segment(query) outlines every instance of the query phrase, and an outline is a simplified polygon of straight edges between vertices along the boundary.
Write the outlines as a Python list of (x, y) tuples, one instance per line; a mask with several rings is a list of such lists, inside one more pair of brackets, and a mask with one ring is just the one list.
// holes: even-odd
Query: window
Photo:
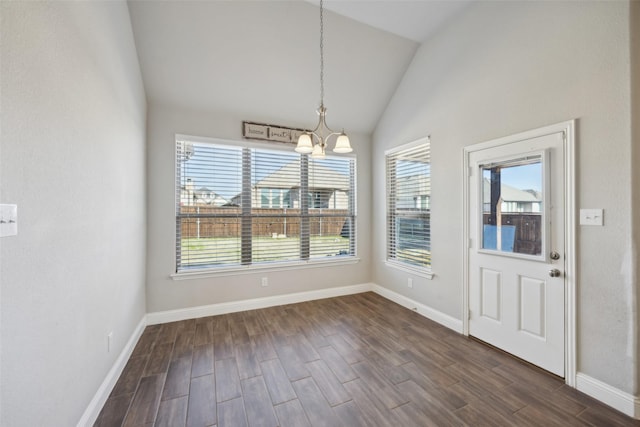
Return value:
[(282, 208), (286, 207), (290, 208), (289, 203), (288, 191), (284, 189), (276, 188), (271, 189), (269, 188), (260, 188), (261, 194), (261, 203), (260, 207), (267, 208)]
[(508, 159), (495, 163), (480, 165), (482, 180), (482, 202), (483, 206), (481, 224), (483, 224), (482, 243), (481, 249), (497, 251), (503, 253), (511, 253), (541, 257), (543, 250), (545, 221), (544, 220), (545, 213), (543, 207), (544, 196), (543, 185), (544, 170), (543, 165), (543, 156), (531, 153), (525, 159)]
[(176, 272), (219, 267), (245, 266), (289, 261), (330, 260), (334, 257), (355, 256), (355, 159), (346, 157), (328, 157), (320, 161), (291, 151), (247, 147), (199, 141), (176, 141)]
[(430, 146), (428, 140), (421, 140), (415, 143), (396, 149), (388, 151), (386, 155), (387, 207), (387, 260), (396, 263), (409, 267), (423, 269), (430, 273), (431, 261), (430, 228)]

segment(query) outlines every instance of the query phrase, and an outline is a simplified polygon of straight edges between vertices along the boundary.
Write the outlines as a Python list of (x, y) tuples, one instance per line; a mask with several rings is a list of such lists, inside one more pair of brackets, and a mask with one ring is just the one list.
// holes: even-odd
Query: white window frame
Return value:
[[(339, 155), (354, 160), (352, 173), (353, 175), (351, 189), (353, 195), (350, 199), (350, 209), (352, 213), (352, 228), (353, 238), (350, 244), (351, 255), (345, 255), (329, 259), (321, 258), (310, 258), (298, 260), (268, 263), (236, 264), (225, 266), (206, 267), (177, 270), (177, 260), (173, 272), (169, 276), (174, 280), (183, 280), (234, 275), (239, 274), (248, 274), (265, 271), (283, 271), (309, 268), (330, 267), (354, 264), (361, 261), (357, 254), (357, 207), (356, 175), (357, 167), (355, 163), (356, 155)], [(182, 141), (196, 142), (254, 149), (276, 150), (290, 152), (290, 147), (283, 144), (281, 146), (271, 143), (264, 143), (246, 140), (240, 141), (228, 140), (180, 134), (175, 134), (175, 144)], [(174, 167), (174, 171), (178, 170), (177, 163)], [(177, 228), (174, 232), (174, 236), (177, 237)], [(173, 214), (177, 218), (177, 211)], [(180, 197), (179, 192), (176, 197)], [(174, 153), (176, 149), (174, 144)]]

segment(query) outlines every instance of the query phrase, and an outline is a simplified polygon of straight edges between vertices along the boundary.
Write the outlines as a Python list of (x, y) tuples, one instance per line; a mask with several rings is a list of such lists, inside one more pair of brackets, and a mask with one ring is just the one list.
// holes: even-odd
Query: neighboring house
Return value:
[[(505, 184), (501, 184), (501, 192), (500, 196), (501, 202), (501, 211), (513, 213), (540, 213), (542, 208), (542, 193), (534, 190), (521, 190)], [(489, 179), (485, 177), (483, 185), (484, 202), (483, 200), (484, 212), (490, 212), (491, 184)]]
[(201, 187), (200, 189), (196, 190), (195, 195), (196, 200), (198, 204), (204, 204), (217, 207), (222, 206), (228, 203), (226, 199), (216, 193), (212, 190), (206, 187)]
[(398, 178), (397, 182), (396, 197), (396, 209), (413, 209), (430, 210), (430, 181), (428, 177), (422, 174), (418, 175), (414, 175)]
[(187, 179), (187, 184), (181, 188), (180, 202), (181, 206), (212, 206), (217, 207), (222, 206), (228, 203), (226, 199), (216, 193), (207, 187), (202, 187), (196, 190), (194, 182), (190, 179)]
[[(252, 188), (252, 206), (259, 208), (300, 208), (300, 174), (300, 161), (293, 161), (255, 183)], [(314, 162), (309, 162), (309, 186), (308, 195), (310, 208), (337, 209), (348, 209), (349, 177), (337, 171), (318, 164)], [(240, 194), (231, 199), (231, 205), (240, 205)]]

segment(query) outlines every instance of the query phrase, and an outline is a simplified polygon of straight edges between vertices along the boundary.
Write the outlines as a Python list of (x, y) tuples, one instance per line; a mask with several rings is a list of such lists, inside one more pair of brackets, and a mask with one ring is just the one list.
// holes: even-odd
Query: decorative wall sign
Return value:
[(268, 139), (268, 126), (254, 123), (243, 122), (243, 138), (260, 139)]
[(289, 129), (277, 127), (268, 127), (268, 139), (271, 140), (281, 142), (291, 142), (291, 130)]
[(300, 135), (305, 131), (304, 129), (290, 128), (274, 125), (255, 123), (243, 121), (243, 138), (248, 139), (264, 140), (285, 143), (291, 143), (296, 144)]

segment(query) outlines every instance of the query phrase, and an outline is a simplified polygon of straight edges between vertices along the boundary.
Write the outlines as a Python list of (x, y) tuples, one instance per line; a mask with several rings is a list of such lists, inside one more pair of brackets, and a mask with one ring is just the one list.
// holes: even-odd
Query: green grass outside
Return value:
[[(182, 266), (206, 265), (235, 264), (240, 263), (240, 238), (203, 238), (199, 239), (182, 239)], [(299, 237), (276, 238), (268, 237), (257, 237), (253, 239), (252, 252), (252, 262), (284, 261), (299, 259)], [(339, 236), (312, 236), (310, 242), (310, 258), (319, 258), (338, 255), (342, 251), (349, 252), (349, 239)], [(407, 249), (397, 250), (396, 255), (397, 260), (420, 266), (431, 266), (431, 252), (424, 249)]]
[[(201, 265), (236, 264), (240, 262), (240, 238), (203, 238), (199, 239), (182, 239), (182, 266)], [(299, 259), (300, 237), (273, 238), (269, 237), (254, 237), (252, 241), (252, 262), (282, 261)], [(318, 258), (338, 255), (342, 251), (349, 252), (349, 239), (339, 236), (311, 236), (310, 241), (310, 258)]]

